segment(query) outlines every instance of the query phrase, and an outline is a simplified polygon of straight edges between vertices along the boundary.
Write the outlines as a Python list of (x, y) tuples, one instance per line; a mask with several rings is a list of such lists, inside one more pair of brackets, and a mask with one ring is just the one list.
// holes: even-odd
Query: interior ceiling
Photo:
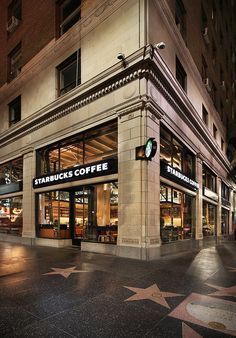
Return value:
[[(85, 157), (107, 156), (117, 151), (117, 138), (115, 133), (110, 134), (102, 135), (96, 138), (88, 140), (85, 145)], [(76, 142), (78, 143), (70, 144), (60, 148), (61, 162), (64, 164), (68, 162), (82, 162), (83, 150), (83, 142)], [(58, 162), (58, 148), (50, 152), (50, 158), (52, 162)]]

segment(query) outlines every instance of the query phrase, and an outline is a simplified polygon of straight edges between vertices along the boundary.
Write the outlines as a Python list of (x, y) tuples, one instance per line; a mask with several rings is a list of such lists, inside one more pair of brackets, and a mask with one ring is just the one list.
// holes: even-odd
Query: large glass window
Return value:
[(223, 208), (221, 210), (221, 233), (222, 235), (226, 235), (229, 234), (229, 211), (227, 209)]
[(160, 150), (160, 159), (167, 164), (180, 171), (181, 171), (189, 177), (193, 179), (195, 178), (195, 159), (194, 155), (171, 134), (165, 128), (161, 127)]
[(93, 130), (87, 131), (78, 135), (77, 136), (60, 142), (44, 148), (37, 151), (37, 175), (56, 172), (65, 169), (70, 168), (84, 164), (90, 163), (109, 158), (113, 158), (117, 156), (117, 146), (118, 142), (117, 123), (115, 122), (108, 125), (104, 125)]
[(163, 243), (179, 240), (192, 238), (194, 236), (193, 211), (193, 197), (182, 192), (178, 190), (165, 185), (161, 185), (160, 190), (160, 226), (161, 236)]
[(20, 236), (22, 233), (23, 218), (22, 213), (23, 209), (22, 208), (22, 196), (16, 196), (18, 197), (14, 197), (5, 199), (0, 199), (0, 232), (3, 233), (7, 233), (12, 235), (16, 235)]
[(37, 212), (38, 212), (36, 233), (38, 237), (51, 238), (68, 238), (89, 240), (101, 242), (116, 243), (118, 223), (118, 185), (116, 181), (111, 183), (105, 183), (78, 188), (70, 191), (55, 191), (38, 194), (38, 203)]
[(13, 183), (22, 181), (23, 179), (23, 157), (16, 159), (0, 165), (0, 185), (9, 185)]
[(203, 201), (203, 236), (211, 236), (215, 235), (216, 227), (216, 206), (212, 204), (205, 201)]

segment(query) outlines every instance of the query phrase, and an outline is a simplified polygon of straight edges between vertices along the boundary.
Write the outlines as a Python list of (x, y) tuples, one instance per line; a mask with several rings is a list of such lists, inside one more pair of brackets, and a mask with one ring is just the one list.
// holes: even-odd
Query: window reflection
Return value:
[(22, 200), (22, 196), (16, 196), (18, 197), (14, 197), (6, 199), (0, 199), (0, 232), (4, 233), (8, 233), (12, 235), (16, 235), (20, 236), (22, 234), (23, 218)]
[(88, 131), (77, 136), (60, 142), (39, 150), (37, 152), (37, 175), (54, 172), (88, 163), (95, 162), (103, 159), (115, 157), (117, 156), (117, 146), (118, 142), (117, 123), (114, 122), (100, 127), (95, 130)]
[(0, 166), (0, 185), (10, 184), (24, 180), (23, 179), (23, 158), (19, 158), (8, 162), (1, 165)]
[(161, 215), (160, 220), (160, 226), (161, 236), (163, 243), (168, 242), (185, 239), (192, 238), (193, 236), (193, 198), (190, 196), (178, 190), (165, 185), (161, 185), (160, 190), (160, 211)]
[(82, 239), (103, 242), (116, 243), (118, 227), (118, 185), (116, 181), (111, 183), (105, 183), (83, 187), (78, 187), (78, 190), (68, 191), (55, 191), (38, 194), (38, 222), (36, 232), (38, 237), (51, 238), (67, 238)]
[(172, 134), (168, 132), (165, 128), (161, 127), (160, 150), (160, 159), (167, 164), (178, 170), (183, 172), (189, 177), (195, 179), (195, 160), (194, 155), (175, 138)]

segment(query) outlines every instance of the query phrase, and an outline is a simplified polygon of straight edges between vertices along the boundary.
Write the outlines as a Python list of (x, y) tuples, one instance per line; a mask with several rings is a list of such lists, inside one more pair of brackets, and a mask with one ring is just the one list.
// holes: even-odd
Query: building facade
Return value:
[(88, 0), (40, 1), (34, 9), (30, 0), (3, 0), (0, 6), (0, 40), (1, 44), (0, 67), (0, 109), (2, 120), (0, 127), (1, 146), (0, 153), (0, 240), (59, 247), (77, 245), (84, 251), (100, 252), (145, 260), (154, 259), (165, 253), (189, 249), (219, 238), (233, 236), (236, 219), (236, 186), (234, 173), (235, 137), (234, 132), (228, 137), (228, 127), (235, 124), (235, 52), (236, 30), (233, 18), (236, 8), (234, 1), (134, 0)]

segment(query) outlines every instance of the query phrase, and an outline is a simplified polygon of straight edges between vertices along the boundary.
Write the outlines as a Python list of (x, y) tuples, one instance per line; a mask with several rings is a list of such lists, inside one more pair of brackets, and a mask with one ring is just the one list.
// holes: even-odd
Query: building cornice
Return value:
[[(28, 118), (22, 121), (16, 126), (1, 134), (1, 147), (13, 142), (24, 136), (33, 132), (77, 110), (134, 81), (145, 79), (153, 84), (172, 107), (181, 117), (217, 161), (225, 166), (226, 170), (230, 170), (230, 166), (229, 162), (219, 149), (212, 137), (207, 133), (204, 125), (185, 93), (184, 93), (158, 53), (153, 53), (153, 48), (150, 46), (145, 46), (127, 58), (128, 66), (124, 69), (120, 66), (116, 65), (84, 84), (78, 87)], [(136, 102), (129, 101), (126, 106), (110, 107), (114, 115), (114, 108), (117, 116), (129, 113), (134, 110), (146, 108), (159, 119), (163, 117), (164, 113), (155, 101), (150, 95), (136, 97)]]

